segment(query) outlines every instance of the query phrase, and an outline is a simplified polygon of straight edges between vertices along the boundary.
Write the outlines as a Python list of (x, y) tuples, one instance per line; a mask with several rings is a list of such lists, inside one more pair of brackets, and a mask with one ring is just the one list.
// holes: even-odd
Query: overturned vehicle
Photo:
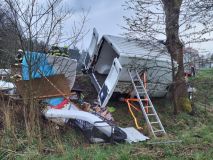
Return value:
[[(160, 41), (156, 41), (148, 42), (150, 41), (133, 40), (126, 38), (109, 35), (104, 35), (98, 43), (98, 33), (94, 28), (93, 34), (88, 53), (85, 59), (85, 67), (83, 71), (90, 74), (91, 80), (98, 93), (98, 98), (101, 108), (105, 107), (113, 93), (125, 94), (122, 100), (127, 103), (130, 112), (134, 120), (136, 128), (140, 130), (142, 128), (139, 124), (137, 119), (132, 110), (142, 111), (144, 117), (150, 131), (155, 137), (165, 135), (166, 132), (163, 126), (152, 102), (150, 97), (164, 97), (167, 93), (172, 82), (172, 66), (171, 59), (164, 44)], [(137, 107), (135, 106), (135, 102), (137, 103)]]
[[(85, 68), (91, 73), (92, 81), (95, 86), (97, 91), (99, 92), (101, 87), (99, 86), (103, 86), (107, 79), (107, 76), (112, 79), (118, 79), (118, 82), (114, 80), (114, 84), (110, 83), (115, 87), (109, 87), (113, 90), (108, 90), (109, 94), (111, 92), (127, 93), (133, 95), (135, 94), (132, 88), (131, 82), (136, 76), (135, 69), (139, 75), (144, 82), (146, 82), (147, 90), (151, 97), (162, 97), (166, 95), (168, 91), (169, 87), (172, 82), (172, 72), (171, 59), (164, 45), (160, 42), (156, 42), (155, 44), (151, 44), (137, 40), (130, 40), (126, 38), (109, 35), (104, 35), (98, 43), (98, 32), (94, 29), (91, 43), (89, 48), (87, 57), (85, 59)], [(110, 71), (115, 65), (115, 59), (117, 59), (116, 63), (118, 63), (122, 68), (120, 73), (116, 72), (113, 74), (109, 75)]]

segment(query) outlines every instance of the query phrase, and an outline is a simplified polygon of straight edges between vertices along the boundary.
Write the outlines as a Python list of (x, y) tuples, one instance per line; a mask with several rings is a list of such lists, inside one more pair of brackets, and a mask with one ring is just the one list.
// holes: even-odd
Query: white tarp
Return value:
[(14, 89), (15, 87), (15, 85), (13, 83), (0, 80), (0, 90), (5, 90)]

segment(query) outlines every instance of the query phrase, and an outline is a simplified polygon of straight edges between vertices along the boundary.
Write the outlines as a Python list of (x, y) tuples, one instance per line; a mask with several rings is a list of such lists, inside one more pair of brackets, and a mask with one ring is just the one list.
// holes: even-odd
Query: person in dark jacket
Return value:
[(19, 49), (16, 55), (15, 59), (16, 63), (22, 63), (23, 58), (24, 54), (23, 50), (21, 49)]
[(191, 76), (195, 76), (195, 68), (192, 64), (191, 67)]

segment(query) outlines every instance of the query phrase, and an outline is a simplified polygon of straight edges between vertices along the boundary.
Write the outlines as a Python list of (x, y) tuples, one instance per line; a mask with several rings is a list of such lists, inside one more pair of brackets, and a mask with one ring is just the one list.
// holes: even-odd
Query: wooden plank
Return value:
[(27, 99), (31, 97), (36, 98), (46, 98), (64, 96), (69, 96), (70, 94), (70, 90), (68, 81), (65, 77), (64, 74), (58, 74), (60, 75), (55, 75), (47, 77), (37, 78), (30, 80), (22, 80), (15, 82), (17, 89), (18, 92), (22, 97)]

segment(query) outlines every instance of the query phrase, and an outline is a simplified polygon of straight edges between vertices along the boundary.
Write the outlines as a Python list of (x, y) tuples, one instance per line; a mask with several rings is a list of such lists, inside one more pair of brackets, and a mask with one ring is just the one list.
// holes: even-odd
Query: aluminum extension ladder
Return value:
[[(134, 88), (134, 90), (138, 99), (139, 104), (146, 121), (147, 124), (150, 130), (154, 136), (155, 137), (159, 136), (160, 135), (166, 134), (165, 130), (153, 105), (150, 99), (146, 89), (144, 86), (144, 84), (139, 75), (137, 71), (138, 70), (129, 70), (128, 68), (128, 73), (131, 79), (132, 84)], [(140, 95), (142, 95), (146, 98), (142, 99), (141, 99)], [(145, 106), (144, 102), (148, 103)], [(146, 108), (150, 110), (147, 112)]]

